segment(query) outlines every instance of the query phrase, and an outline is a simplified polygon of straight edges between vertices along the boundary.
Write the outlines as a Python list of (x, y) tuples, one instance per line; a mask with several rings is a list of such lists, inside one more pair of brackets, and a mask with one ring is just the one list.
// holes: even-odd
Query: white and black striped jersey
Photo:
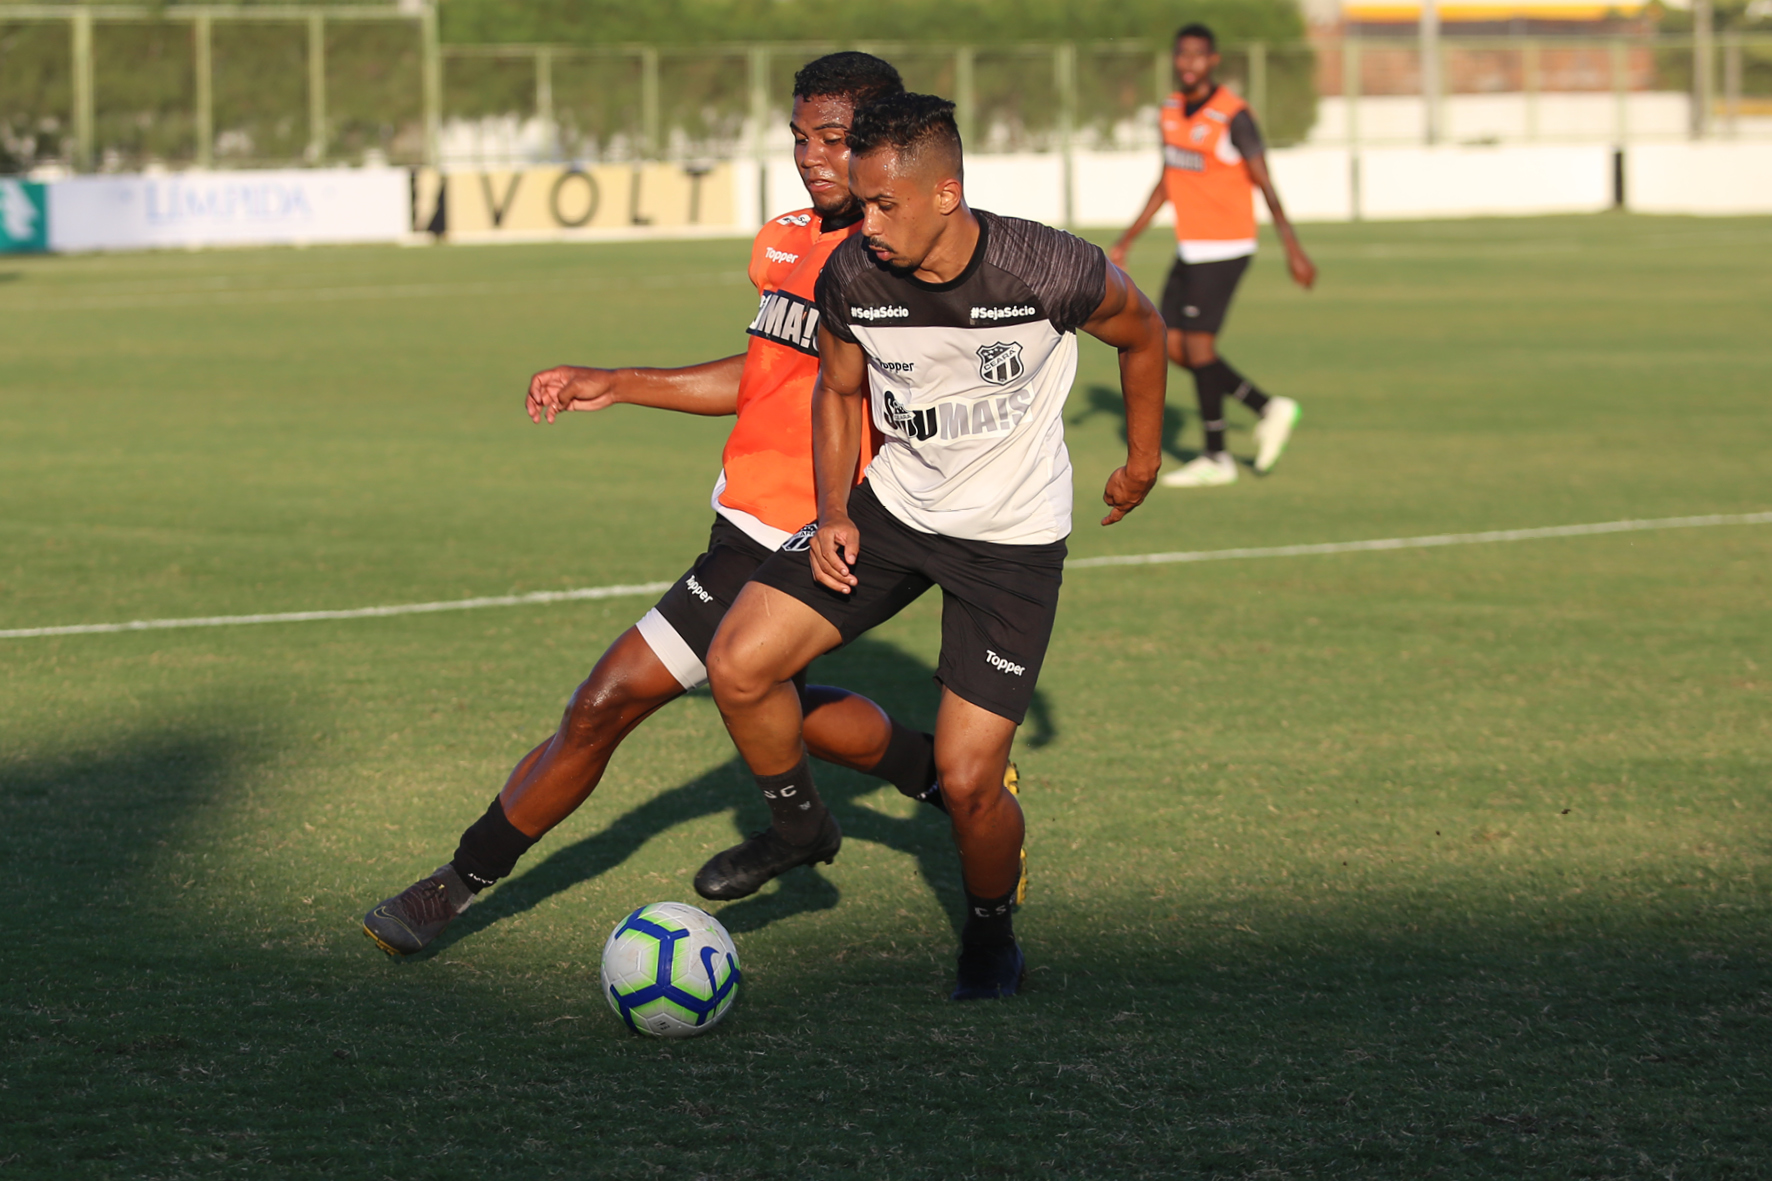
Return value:
[(873, 418), (885, 440), (866, 472), (880, 503), (906, 524), (926, 532), (1003, 544), (1046, 544), (1066, 537), (1071, 529), (1071, 467), (1063, 436), (1062, 410), (1077, 370), (1077, 330), (1095, 313), (1105, 295), (1107, 261), (1101, 249), (1068, 233), (1034, 222), (975, 211), (981, 231), (974, 255), (962, 275), (944, 284), (929, 283), (882, 265), (857, 236), (834, 251), (816, 286), (823, 326), (840, 339), (859, 344), (866, 353)]

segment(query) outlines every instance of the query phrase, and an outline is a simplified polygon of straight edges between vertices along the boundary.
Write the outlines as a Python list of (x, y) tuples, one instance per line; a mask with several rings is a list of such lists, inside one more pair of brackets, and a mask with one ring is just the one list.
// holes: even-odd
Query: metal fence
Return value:
[[(842, 46), (809, 43), (696, 47), (442, 44), (433, 6), (0, 6), (0, 172), (59, 166), (74, 171), (373, 162), (452, 165), (553, 161), (715, 160), (779, 150), (794, 69), (814, 55)], [(1223, 77), (1250, 100), (1273, 143), (1600, 138), (1614, 141), (1670, 134), (1772, 134), (1772, 37), (1725, 33), (1691, 38), (1444, 38), (1429, 59), (1405, 37), (1353, 36), (1313, 43), (1225, 45)], [(1155, 142), (1155, 107), (1172, 86), (1166, 42), (994, 45), (862, 44), (899, 64), (910, 87), (954, 97), (969, 149), (977, 153), (1146, 148)]]

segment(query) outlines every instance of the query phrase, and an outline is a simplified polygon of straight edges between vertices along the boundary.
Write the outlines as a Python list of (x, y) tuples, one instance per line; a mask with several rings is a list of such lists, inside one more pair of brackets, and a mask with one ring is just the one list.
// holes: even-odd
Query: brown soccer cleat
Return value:
[(470, 906), (475, 896), (451, 865), (446, 864), (429, 876), (413, 884), (400, 894), (385, 900), (366, 915), (363, 924), (364, 931), (382, 950), (393, 956), (410, 955), (423, 950), (438, 937), (451, 921)]

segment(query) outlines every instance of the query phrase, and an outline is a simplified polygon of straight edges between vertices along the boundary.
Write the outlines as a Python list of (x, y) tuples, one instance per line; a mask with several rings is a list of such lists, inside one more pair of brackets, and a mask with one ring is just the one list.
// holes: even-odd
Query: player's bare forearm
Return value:
[(1316, 268), (1304, 251), (1285, 212), (1265, 160), (1265, 156), (1250, 156), (1244, 160), (1251, 180), (1261, 191), (1276, 231), (1287, 254), (1288, 268), (1293, 279), (1308, 291), (1313, 286), (1316, 275)]
[(1110, 510), (1102, 525), (1114, 524), (1142, 502), (1156, 481), (1161, 462), (1161, 442), (1168, 364), (1165, 349), (1165, 324), (1148, 299), (1118, 267), (1109, 265), (1103, 302), (1084, 330), (1118, 350), (1126, 417), (1128, 452), (1127, 463), (1110, 476), (1103, 498)]
[(1158, 180), (1147, 200), (1146, 205), (1134, 222), (1109, 251), (1110, 259), (1116, 266), (1124, 267), (1126, 256), (1131, 246), (1144, 232), (1167, 201), (1167, 191), (1160, 175)]
[(616, 400), (623, 404), (636, 405), (706, 416), (736, 415), (738, 395), (745, 361), (744, 353), (699, 365), (670, 369), (618, 369)]
[(745, 360), (742, 354), (702, 364), (670, 369), (640, 368), (605, 369), (564, 365), (537, 373), (531, 380), (526, 407), (532, 420), (553, 422), (557, 414), (569, 411), (597, 411), (616, 404), (630, 404), (706, 416), (720, 416), (736, 414), (738, 392)]
[(812, 396), (812, 445), (819, 528), (810, 547), (810, 561), (815, 578), (822, 584), (845, 593), (857, 583), (849, 568), (859, 554), (860, 537), (847, 513), (849, 494), (853, 487), (863, 439), (866, 386), (865, 357), (858, 345), (840, 340), (821, 328), (819, 333), (821, 368)]

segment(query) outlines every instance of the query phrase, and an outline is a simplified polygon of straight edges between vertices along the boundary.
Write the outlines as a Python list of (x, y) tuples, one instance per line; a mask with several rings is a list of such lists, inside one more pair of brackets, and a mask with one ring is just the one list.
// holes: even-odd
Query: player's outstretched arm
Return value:
[(1156, 481), (1161, 461), (1161, 442), (1168, 362), (1165, 351), (1165, 325), (1155, 308), (1118, 265), (1107, 266), (1106, 290), (1102, 302), (1083, 330), (1118, 350), (1123, 399), (1125, 403), (1128, 450), (1127, 463), (1109, 476), (1103, 498), (1110, 510), (1101, 523), (1105, 526), (1117, 522), (1143, 502)]
[(865, 425), (866, 399), (865, 355), (859, 345), (842, 340), (821, 326), (819, 330), (820, 372), (812, 397), (813, 456), (819, 527), (810, 547), (811, 568), (817, 581), (846, 595), (858, 581), (849, 569), (860, 554), (860, 534), (847, 512), (849, 493), (855, 483)]
[(1251, 180), (1261, 191), (1270, 213), (1273, 223), (1286, 251), (1289, 271), (1294, 281), (1307, 290), (1312, 288), (1317, 272), (1315, 267), (1300, 245), (1295, 232), (1284, 211), (1278, 194), (1267, 168), (1264, 153), (1245, 156), (1245, 164)]
[(1129, 249), (1137, 239), (1144, 232), (1167, 201), (1166, 187), (1160, 174), (1158, 180), (1151, 193), (1144, 208), (1135, 221), (1108, 252), (1110, 261), (1117, 267), (1124, 268)]
[(612, 369), (560, 366), (538, 372), (531, 379), (525, 407), (533, 422), (553, 422), (558, 414), (568, 411), (597, 411), (616, 404), (630, 404), (708, 416), (720, 416), (736, 414), (738, 392), (745, 359), (742, 354), (694, 366), (670, 369), (634, 368)]

